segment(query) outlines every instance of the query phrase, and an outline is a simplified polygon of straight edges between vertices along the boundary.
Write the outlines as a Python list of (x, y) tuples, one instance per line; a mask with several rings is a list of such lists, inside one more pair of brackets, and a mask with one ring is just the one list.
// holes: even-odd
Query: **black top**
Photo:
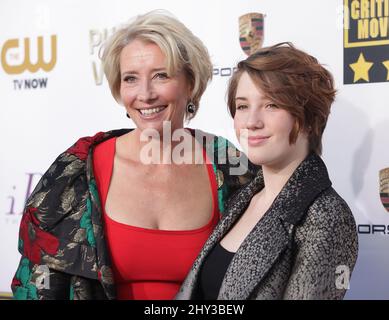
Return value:
[(208, 300), (216, 300), (218, 296), (219, 292), (224, 276), (231, 261), (235, 254), (235, 253), (227, 251), (224, 247), (221, 246), (219, 242), (218, 242), (205, 259), (201, 269), (200, 274), (199, 291), (201, 295), (201, 299)]

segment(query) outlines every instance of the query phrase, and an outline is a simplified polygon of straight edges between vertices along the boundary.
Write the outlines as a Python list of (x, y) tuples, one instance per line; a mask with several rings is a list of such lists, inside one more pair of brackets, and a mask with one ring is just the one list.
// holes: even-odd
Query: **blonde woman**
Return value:
[[(128, 25), (118, 30), (105, 45), (102, 57), (105, 72), (113, 97), (124, 106), (127, 115), (135, 124), (136, 128), (110, 131), (83, 138), (59, 156), (42, 178), (27, 202), (20, 228), (20, 251), (22, 258), (11, 286), (16, 299), (171, 299), (175, 296), (191, 265), (222, 214), (228, 196), (253, 174), (250, 170), (237, 175), (230, 174), (232, 167), (236, 167), (239, 156), (234, 147), (223, 138), (184, 127), (184, 121), (192, 119), (198, 111), (201, 97), (212, 75), (212, 66), (207, 50), (199, 39), (179, 21), (167, 13), (157, 11), (138, 16)], [(176, 161), (180, 154), (183, 149), (186, 155)]]

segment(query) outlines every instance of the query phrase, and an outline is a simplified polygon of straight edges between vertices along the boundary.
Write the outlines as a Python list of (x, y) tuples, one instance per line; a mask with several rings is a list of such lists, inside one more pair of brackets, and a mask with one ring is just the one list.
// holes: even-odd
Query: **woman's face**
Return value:
[(246, 71), (241, 76), (238, 85), (235, 99), (236, 109), (234, 120), (235, 131), (242, 147), (247, 154), (250, 161), (258, 165), (274, 166), (278, 167), (286, 164), (297, 156), (302, 156), (306, 155), (308, 146), (308, 141), (305, 134), (299, 133), (296, 143), (291, 145), (289, 142), (289, 136), (293, 128), (295, 121), (294, 117), (287, 111), (276, 106), (272, 101), (265, 97), (261, 89), (256, 86)]
[(120, 57), (120, 64), (121, 80), (120, 95), (127, 112), (136, 125), (141, 131), (145, 129), (156, 129), (162, 136), (163, 121), (171, 121), (172, 130), (183, 127), (183, 123), (186, 107), (190, 94), (188, 87), (187, 80), (184, 72), (180, 72), (170, 78), (167, 73), (166, 62), (166, 58), (160, 48), (156, 44), (135, 39), (123, 48)]

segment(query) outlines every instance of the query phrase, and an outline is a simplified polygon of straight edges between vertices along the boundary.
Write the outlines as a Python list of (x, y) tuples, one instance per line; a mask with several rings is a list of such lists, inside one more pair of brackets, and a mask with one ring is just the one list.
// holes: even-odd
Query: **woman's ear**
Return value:
[(187, 89), (188, 101), (192, 101), (193, 99), (193, 86), (194, 88), (193, 84), (189, 83), (187, 87)]

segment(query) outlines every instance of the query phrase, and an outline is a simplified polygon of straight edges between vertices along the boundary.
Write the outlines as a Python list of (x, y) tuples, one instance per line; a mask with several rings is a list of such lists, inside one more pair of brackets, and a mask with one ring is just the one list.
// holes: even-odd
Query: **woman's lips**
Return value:
[[(167, 108), (167, 106), (159, 106), (161, 107), (149, 108), (141, 110), (138, 109), (139, 113), (141, 117), (142, 118), (146, 120), (153, 120), (160, 117), (160, 116)], [(141, 112), (141, 111), (145, 112), (147, 109), (147, 113), (145, 114)]]
[(248, 145), (251, 146), (258, 146), (263, 144), (271, 137), (267, 136), (250, 136), (252, 137), (248, 137)]

